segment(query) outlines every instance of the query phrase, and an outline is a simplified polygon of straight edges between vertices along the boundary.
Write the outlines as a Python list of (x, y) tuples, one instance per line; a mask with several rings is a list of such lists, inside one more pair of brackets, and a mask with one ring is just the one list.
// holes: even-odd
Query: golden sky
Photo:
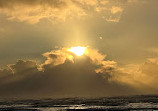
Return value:
[[(0, 68), (0, 95), (8, 97), (12, 97), (16, 95), (20, 97), (39, 96), (58, 96), (62, 95), (67, 96), (85, 96), (89, 95), (96, 96), (109, 96), (135, 94), (157, 94), (158, 92), (157, 82), (158, 74), (158, 31), (157, 33), (158, 25), (158, 6), (158, 0), (0, 0)], [(11, 89), (14, 92), (10, 92)], [(37, 94), (37, 89), (39, 93)]]

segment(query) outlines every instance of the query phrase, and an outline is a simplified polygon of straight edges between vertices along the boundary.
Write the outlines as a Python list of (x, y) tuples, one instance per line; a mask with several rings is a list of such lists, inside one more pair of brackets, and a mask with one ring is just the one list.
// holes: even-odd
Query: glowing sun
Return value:
[(77, 55), (78, 56), (80, 56), (86, 53), (86, 47), (76, 46), (78, 47), (72, 47), (69, 49), (67, 50)]

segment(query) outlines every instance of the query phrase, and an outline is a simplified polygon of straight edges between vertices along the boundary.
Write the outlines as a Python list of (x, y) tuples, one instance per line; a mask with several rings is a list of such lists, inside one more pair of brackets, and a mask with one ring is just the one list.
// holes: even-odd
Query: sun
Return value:
[(76, 46), (78, 47), (72, 47), (69, 49), (67, 50), (77, 55), (78, 56), (80, 56), (86, 53), (86, 47)]

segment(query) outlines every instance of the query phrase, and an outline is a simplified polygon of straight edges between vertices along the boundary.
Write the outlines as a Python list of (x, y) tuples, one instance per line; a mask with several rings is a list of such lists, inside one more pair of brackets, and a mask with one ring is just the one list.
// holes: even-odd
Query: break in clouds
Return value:
[(56, 97), (89, 96), (97, 97), (102, 96), (130, 95), (131, 94), (151, 94), (158, 92), (157, 86), (156, 88), (158, 73), (157, 75), (158, 69), (158, 58), (148, 59), (144, 64), (138, 65), (132, 64), (120, 67), (115, 61), (106, 60), (106, 55), (101, 54), (98, 50), (94, 49), (88, 48), (88, 53), (84, 55), (80, 56), (76, 56), (76, 55), (66, 50), (68, 48), (61, 48), (63, 49), (53, 50), (54, 51), (44, 53), (43, 56), (46, 58), (43, 64), (38, 64), (35, 62), (30, 60), (26, 61), (22, 60), (18, 60), (15, 64), (8, 65), (8, 69), (4, 69), (0, 70), (0, 96), (3, 97)]
[(0, 0), (0, 13), (6, 15), (9, 20), (17, 20), (23, 22), (31, 23), (32, 24), (37, 23), (41, 20), (43, 19), (47, 19), (54, 23), (57, 21), (64, 21), (67, 19), (75, 18), (80, 19), (87, 16), (91, 16), (92, 13), (96, 14), (102, 18), (109, 22), (119, 22), (122, 13), (127, 5), (133, 3), (138, 3), (138, 0)]

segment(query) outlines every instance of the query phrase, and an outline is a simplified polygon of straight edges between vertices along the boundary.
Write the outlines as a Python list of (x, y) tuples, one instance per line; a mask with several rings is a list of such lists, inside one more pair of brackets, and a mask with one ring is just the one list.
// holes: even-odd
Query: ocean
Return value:
[(135, 96), (128, 96), (110, 97), (91, 98), (78, 98), (80, 97), (72, 98), (66, 98), (54, 99), (50, 98), (44, 99), (12, 99), (0, 100), (0, 111), (158, 111), (158, 95), (139, 95)]

